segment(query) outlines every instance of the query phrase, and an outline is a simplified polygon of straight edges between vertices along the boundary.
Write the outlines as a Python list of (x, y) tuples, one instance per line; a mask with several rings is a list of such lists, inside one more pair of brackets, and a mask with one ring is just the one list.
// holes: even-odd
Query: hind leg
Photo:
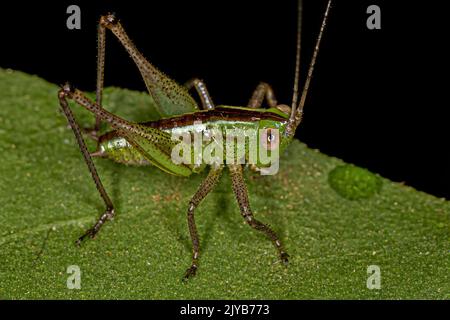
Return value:
[(84, 238), (88, 237), (94, 238), (104, 223), (108, 220), (114, 217), (114, 206), (103, 185), (97, 171), (91, 156), (88, 151), (79, 127), (70, 109), (66, 98), (68, 94), (63, 88), (58, 94), (60, 105), (71, 127), (89, 170), (99, 193), (105, 204), (105, 210), (99, 218), (92, 228), (88, 229), (76, 242), (79, 246)]
[[(95, 102), (100, 105), (102, 105), (102, 101), (104, 85), (104, 80), (105, 58), (105, 46), (106, 48), (105, 39), (105, 27), (99, 23), (97, 31), (97, 70), (96, 91), (96, 95)], [(85, 132), (88, 136), (94, 140), (98, 141), (99, 136), (99, 132), (101, 124), (101, 120), (100, 117), (96, 116), (95, 125), (92, 127), (87, 128), (83, 128), (83, 132)]]

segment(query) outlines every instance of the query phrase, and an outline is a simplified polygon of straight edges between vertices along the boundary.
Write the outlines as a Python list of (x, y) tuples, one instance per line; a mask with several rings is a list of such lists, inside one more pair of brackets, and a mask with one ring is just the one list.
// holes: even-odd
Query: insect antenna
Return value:
[(297, 127), (302, 119), (304, 105), (313, 73), (323, 34), (327, 23), (328, 15), (331, 6), (332, 0), (329, 0), (323, 18), (319, 34), (317, 38), (314, 50), (309, 67), (307, 75), (300, 99), (300, 101), (297, 106), (299, 87), (300, 56), (301, 40), (301, 28), (302, 0), (299, 0), (298, 5), (298, 14), (297, 35), (296, 58), (295, 76), (294, 83), (291, 113), (285, 134), (288, 136), (293, 136)]
[(302, 9), (303, 5), (302, 0), (298, 1), (297, 24), (297, 30), (296, 53), (296, 57), (295, 74), (294, 81), (293, 94), (291, 108), (291, 113), (290, 118), (294, 118), (295, 111), (297, 104), (298, 99), (299, 83), (300, 62), (301, 42), (301, 37), (302, 15)]

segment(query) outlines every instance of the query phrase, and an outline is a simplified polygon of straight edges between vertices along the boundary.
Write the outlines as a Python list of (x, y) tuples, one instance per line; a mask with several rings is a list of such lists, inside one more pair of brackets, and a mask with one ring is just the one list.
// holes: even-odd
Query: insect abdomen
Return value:
[(129, 143), (126, 139), (115, 134), (115, 132), (112, 132), (105, 135), (100, 138), (99, 149), (97, 150), (97, 154), (103, 157), (108, 158), (116, 162), (128, 165), (132, 165), (141, 166), (150, 165), (149, 161), (131, 145)]

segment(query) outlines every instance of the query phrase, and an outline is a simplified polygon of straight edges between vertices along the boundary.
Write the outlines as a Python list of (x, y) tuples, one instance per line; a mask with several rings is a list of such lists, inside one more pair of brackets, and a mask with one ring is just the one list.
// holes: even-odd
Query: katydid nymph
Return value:
[[(304, 105), (331, 4), (331, 0), (327, 4), (301, 95), (299, 100), (299, 83), (302, 0), (298, 4), (298, 14), (295, 74), (291, 107), (277, 103), (272, 88), (266, 83), (259, 83), (246, 107), (215, 106), (207, 90), (204, 82), (198, 79), (191, 80), (185, 86), (181, 86), (161, 72), (143, 57), (126, 33), (118, 19), (112, 13), (101, 17), (98, 29), (97, 85), (95, 101), (90, 100), (80, 91), (66, 83), (58, 93), (60, 105), (71, 127), (99, 193), (105, 204), (106, 208), (92, 228), (88, 229), (77, 241), (78, 245), (87, 237), (94, 238), (104, 223), (115, 215), (113, 203), (102, 183), (91, 157), (100, 157), (109, 158), (117, 162), (133, 165), (153, 165), (168, 173), (185, 177), (209, 167), (209, 172), (188, 204), (187, 217), (188, 225), (193, 248), (192, 263), (185, 273), (185, 279), (195, 275), (198, 268), (200, 242), (194, 218), (195, 209), (214, 188), (226, 166), (231, 176), (232, 186), (241, 214), (249, 226), (265, 234), (273, 243), (282, 262), (286, 265), (289, 257), (276, 233), (268, 226), (255, 218), (251, 209), (241, 163), (223, 162), (205, 165), (178, 163), (172, 160), (171, 153), (177, 142), (172, 139), (172, 134), (176, 131), (190, 135), (199, 130), (197, 124), (202, 122), (202, 128), (206, 127), (222, 132), (227, 128), (276, 130), (278, 134), (267, 134), (264, 147), (270, 146), (274, 143), (278, 144), (281, 153), (293, 138), (296, 130), (302, 119)], [(149, 93), (163, 116), (159, 120), (148, 122), (131, 122), (116, 116), (102, 107), (102, 96), (104, 77), (105, 51), (105, 37), (108, 29), (113, 33), (129, 54), (140, 71)], [(69, 107), (68, 98), (96, 115), (96, 124), (91, 134), (97, 141), (97, 150), (92, 153), (88, 151), (82, 133)], [(102, 135), (98, 136), (99, 125), (104, 121), (113, 129)], [(200, 98), (200, 107), (188, 92), (191, 88), (195, 88)], [(268, 108), (262, 108), (263, 100), (267, 100)], [(258, 170), (258, 165), (251, 167)], [(275, 136), (279, 141), (274, 141)]]

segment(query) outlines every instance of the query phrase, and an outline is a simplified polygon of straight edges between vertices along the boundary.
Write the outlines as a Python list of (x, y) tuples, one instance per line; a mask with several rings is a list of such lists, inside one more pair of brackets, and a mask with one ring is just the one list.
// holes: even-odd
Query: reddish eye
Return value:
[(279, 133), (277, 129), (267, 129), (266, 133), (266, 137), (262, 136), (262, 144), (265, 150), (273, 150), (277, 148), (278, 146), (278, 139)]

